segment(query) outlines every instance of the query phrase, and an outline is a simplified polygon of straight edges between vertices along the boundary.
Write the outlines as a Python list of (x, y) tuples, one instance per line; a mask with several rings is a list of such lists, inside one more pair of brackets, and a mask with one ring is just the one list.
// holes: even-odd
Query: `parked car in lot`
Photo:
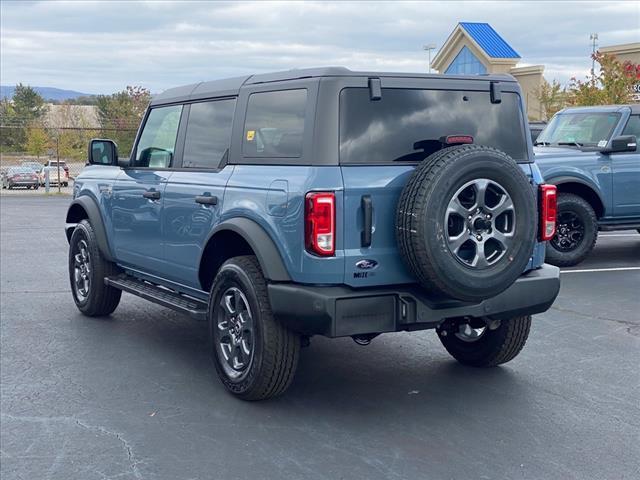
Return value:
[(582, 107), (568, 108), (557, 113), (537, 139), (535, 149), (536, 161), (546, 181), (558, 187), (558, 224), (556, 236), (551, 240), (547, 249), (547, 261), (558, 266), (573, 266), (585, 259), (595, 245), (599, 230), (640, 229), (640, 152), (637, 147), (637, 140), (640, 136), (640, 105), (618, 105), (614, 106)]
[(49, 185), (57, 185), (68, 186), (68, 180), (63, 169), (58, 169), (57, 166), (45, 166), (40, 173), (39, 178), (40, 183), (43, 187), (46, 183), (46, 176), (48, 171), (49, 177)]
[(532, 315), (549, 309), (559, 291), (559, 269), (543, 264), (545, 243), (555, 232), (555, 186), (545, 185), (535, 164), (519, 84), (510, 76), (447, 76), (354, 72), (340, 67), (274, 73), (216, 81), (171, 89), (155, 97), (145, 115), (130, 159), (118, 158), (116, 144), (108, 140), (91, 140), (88, 166), (75, 180), (74, 197), (66, 216), (66, 234), (69, 241), (69, 275), (73, 299), (81, 312), (92, 317), (113, 313), (125, 291), (209, 322), (212, 359), (222, 382), (232, 394), (248, 401), (267, 398), (285, 391), (294, 376), (300, 348), (311, 336), (350, 337), (364, 345), (383, 332), (435, 329), (446, 350), (463, 364), (486, 368), (510, 361), (521, 351), (529, 333)]
[(43, 170), (41, 174), (41, 184), (44, 185), (45, 180), (45, 176), (44, 171), (49, 169), (50, 175), (50, 184), (55, 184), (57, 185), (59, 181), (64, 187), (68, 186), (69, 180), (69, 168), (65, 161), (60, 161), (59, 164), (60, 164), (58, 169), (58, 160), (49, 160), (44, 166)]
[(13, 189), (17, 187), (23, 187), (27, 189), (37, 189), (39, 185), (38, 177), (35, 171), (30, 168), (19, 166), (8, 167), (8, 169), (2, 173), (2, 189)]
[(44, 167), (43, 163), (38, 162), (27, 161), (23, 161), (20, 166), (29, 168), (33, 170), (39, 175)]

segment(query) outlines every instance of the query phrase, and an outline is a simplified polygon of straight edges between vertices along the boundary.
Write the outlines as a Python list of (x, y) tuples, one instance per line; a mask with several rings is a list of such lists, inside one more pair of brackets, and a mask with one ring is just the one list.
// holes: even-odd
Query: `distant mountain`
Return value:
[[(51, 100), (60, 101), (70, 99), (74, 99), (83, 96), (89, 96), (93, 95), (70, 90), (67, 90), (50, 87), (39, 87), (35, 86), (34, 89), (46, 100)], [(14, 86), (8, 86), (2, 85), (0, 88), (0, 98), (6, 98), (4, 97), (12, 98), (15, 88)]]

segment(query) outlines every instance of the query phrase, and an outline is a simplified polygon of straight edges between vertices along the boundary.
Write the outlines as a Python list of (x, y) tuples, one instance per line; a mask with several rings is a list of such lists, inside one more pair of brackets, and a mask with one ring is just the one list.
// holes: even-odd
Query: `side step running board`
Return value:
[(155, 303), (189, 315), (196, 320), (203, 321), (207, 320), (208, 308), (207, 303), (197, 299), (180, 294), (176, 292), (133, 277), (126, 274), (112, 277), (105, 277), (105, 283), (110, 286), (135, 295)]

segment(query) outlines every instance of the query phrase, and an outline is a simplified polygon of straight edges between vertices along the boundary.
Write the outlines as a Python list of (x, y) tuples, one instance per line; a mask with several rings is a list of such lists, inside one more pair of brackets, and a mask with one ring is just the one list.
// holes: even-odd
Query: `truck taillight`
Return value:
[(540, 192), (540, 241), (547, 241), (552, 239), (556, 232), (557, 204), (557, 189), (555, 185), (550, 185), (544, 184), (539, 186)]
[(332, 192), (311, 192), (306, 195), (305, 202), (305, 241), (307, 251), (316, 255), (323, 256), (333, 256), (335, 253), (335, 240), (336, 236), (335, 227), (335, 194)]

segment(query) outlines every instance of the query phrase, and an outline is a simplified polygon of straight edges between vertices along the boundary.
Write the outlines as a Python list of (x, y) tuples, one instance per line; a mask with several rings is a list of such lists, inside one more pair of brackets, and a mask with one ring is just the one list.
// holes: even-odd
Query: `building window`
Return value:
[(445, 72), (447, 74), (483, 74), (487, 73), (486, 68), (482, 62), (464, 45), (463, 48), (449, 66)]

